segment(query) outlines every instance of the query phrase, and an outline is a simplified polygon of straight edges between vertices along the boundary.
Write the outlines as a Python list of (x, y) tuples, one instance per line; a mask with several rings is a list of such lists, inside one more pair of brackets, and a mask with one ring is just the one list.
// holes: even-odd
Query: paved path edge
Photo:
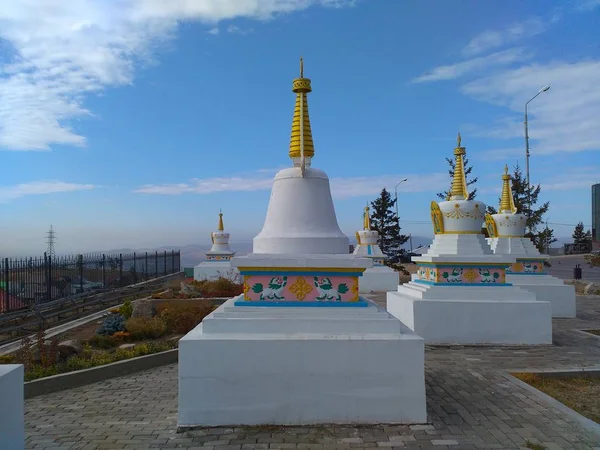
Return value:
[(600, 425), (593, 421), (585, 417), (554, 398), (513, 376), (507, 372), (500, 372), (502, 376), (510, 382), (526, 390), (535, 395), (549, 405), (559, 410), (584, 428), (600, 437)]
[(86, 385), (109, 379), (132, 374), (133, 373), (150, 369), (178, 362), (178, 348), (170, 350), (120, 361), (101, 366), (60, 374), (31, 381), (24, 384), (24, 398), (28, 399), (39, 396)]

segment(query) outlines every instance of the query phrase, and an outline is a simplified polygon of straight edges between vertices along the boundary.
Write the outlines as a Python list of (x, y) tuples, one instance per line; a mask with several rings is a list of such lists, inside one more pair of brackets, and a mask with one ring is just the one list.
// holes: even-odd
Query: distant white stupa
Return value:
[(373, 262), (373, 267), (366, 269), (359, 281), (359, 293), (384, 292), (396, 289), (399, 282), (399, 277), (397, 272), (385, 265), (386, 256), (382, 251), (378, 244), (379, 234), (376, 230), (372, 230), (370, 224), (369, 207), (366, 205), (363, 215), (363, 229), (356, 232), (357, 245), (353, 254), (359, 257), (370, 258)]
[(219, 219), (217, 231), (211, 233), (212, 248), (206, 254), (206, 260), (194, 267), (194, 279), (198, 281), (207, 279), (228, 278), (237, 281), (240, 272), (236, 269), (231, 267), (231, 260), (235, 253), (230, 249), (229, 244), (230, 234), (224, 231), (223, 217), (223, 213), (219, 211)]
[(488, 241), (495, 254), (506, 254), (516, 258), (516, 262), (509, 267), (506, 272), (507, 282), (520, 287), (536, 294), (538, 300), (551, 302), (552, 317), (576, 317), (576, 300), (575, 287), (571, 285), (565, 285), (563, 281), (545, 273), (544, 262), (550, 257), (541, 254), (530, 239), (525, 237), (526, 217), (518, 212), (515, 206), (508, 166), (505, 166), (505, 172), (502, 177), (503, 182), (501, 199), (498, 213), (493, 215), (486, 215), (486, 226), (489, 236)]

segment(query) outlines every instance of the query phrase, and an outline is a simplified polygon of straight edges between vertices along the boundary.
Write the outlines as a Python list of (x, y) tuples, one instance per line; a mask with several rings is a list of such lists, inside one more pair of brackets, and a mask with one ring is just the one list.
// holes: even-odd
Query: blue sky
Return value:
[(558, 236), (570, 236), (573, 224), (582, 221), (590, 227), (590, 185), (600, 181), (600, 95), (599, 0), (462, 1), (338, 0), (135, 0), (103, 1), (19, 0), (0, 7), (0, 156), (2, 163), (0, 187), (0, 253), (14, 255), (44, 251), (44, 234), (52, 223), (58, 234), (57, 251), (68, 252), (125, 247), (146, 247), (209, 243), (208, 233), (215, 228), (220, 207), (233, 241), (249, 241), (261, 228), (275, 171), (291, 164), (287, 155), (294, 100), (290, 82), (298, 75), (300, 55), (305, 59), (305, 75), (313, 80), (309, 103), (316, 154), (312, 165), (326, 171), (330, 177), (340, 228), (351, 236), (361, 224), (362, 207), (385, 187), (391, 190), (402, 177), (410, 179), (398, 188), (403, 231), (417, 235), (430, 235), (429, 202), (449, 185), (445, 156), (451, 156), (458, 130), (478, 178), (479, 200), (496, 205), (504, 163), (524, 165), (523, 104), (546, 83), (552, 88), (530, 103), (531, 181), (542, 184), (543, 199), (552, 201), (548, 220)]

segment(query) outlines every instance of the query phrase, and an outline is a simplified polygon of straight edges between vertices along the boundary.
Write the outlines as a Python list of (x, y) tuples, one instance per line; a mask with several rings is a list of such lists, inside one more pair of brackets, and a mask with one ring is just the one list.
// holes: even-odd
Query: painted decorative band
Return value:
[(304, 276), (308, 277), (313, 276), (324, 276), (329, 277), (333, 276), (342, 277), (356, 277), (363, 276), (363, 272), (339, 272), (317, 271), (311, 271), (310, 273), (293, 271), (289, 271), (284, 271), (240, 271), (240, 274), (244, 276)]
[(471, 283), (440, 283), (423, 280), (417, 280), (413, 280), (413, 282), (421, 284), (436, 286), (455, 287), (453, 286), (462, 287), (468, 286), (475, 287), (473, 286), (484, 287), (482, 286), (489, 287), (499, 287), (514, 286), (510, 283), (499, 283), (493, 284)]
[(419, 266), (414, 278), (418, 280), (430, 282), (438, 284), (467, 285), (481, 285), (506, 284), (506, 271), (504, 267), (498, 267), (494, 268), (478, 266), (448, 266), (444, 264), (433, 266)]
[(239, 300), (233, 303), (236, 306), (273, 307), (367, 307), (368, 303), (364, 301), (348, 302), (337, 302), (325, 301), (321, 302), (307, 301), (308, 302), (300, 301), (283, 301), (279, 302), (263, 301), (251, 301)]

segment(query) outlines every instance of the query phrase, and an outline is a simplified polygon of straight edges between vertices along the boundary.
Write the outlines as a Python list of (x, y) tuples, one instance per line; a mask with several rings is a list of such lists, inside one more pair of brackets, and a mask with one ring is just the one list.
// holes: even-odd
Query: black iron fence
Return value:
[(17, 310), (30, 308), (39, 304), (90, 291), (123, 287), (174, 273), (180, 272), (180, 251), (151, 252), (109, 255), (101, 254), (72, 255), (51, 257), (45, 253), (43, 257), (31, 258), (4, 258), (0, 260), (0, 314)]

